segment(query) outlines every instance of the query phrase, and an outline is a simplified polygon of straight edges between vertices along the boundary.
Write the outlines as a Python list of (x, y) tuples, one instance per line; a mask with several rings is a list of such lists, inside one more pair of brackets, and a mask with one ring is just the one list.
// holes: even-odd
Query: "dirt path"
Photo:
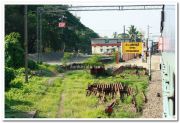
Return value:
[[(64, 103), (64, 99), (65, 95), (64, 96), (63, 90), (60, 94), (60, 100), (57, 113), (56, 117), (59, 118), (61, 118), (64, 111), (63, 108)], [(60, 74), (60, 75), (57, 76), (60, 77), (63, 79), (64, 79), (64, 74)], [(63, 82), (63, 81), (62, 80), (62, 82)]]
[(64, 111), (63, 108), (64, 110), (63, 104), (64, 106), (64, 98), (65, 96), (63, 92), (62, 92), (60, 96), (60, 101), (57, 114), (56, 116), (57, 118), (61, 118)]
[(48, 84), (49, 86), (53, 84), (54, 80), (58, 77), (56, 75), (55, 77), (51, 77), (48, 81)]
[[(60, 102), (58, 108), (57, 114), (56, 117), (59, 117), (57, 118), (61, 117), (61, 115), (63, 112), (64, 98), (65, 97), (62, 91), (60, 94), (60, 100), (59, 98)], [(56, 78), (61, 77), (63, 79), (64, 78), (64, 74), (62, 73), (60, 74), (56, 74), (48, 80), (48, 85), (51, 86)]]

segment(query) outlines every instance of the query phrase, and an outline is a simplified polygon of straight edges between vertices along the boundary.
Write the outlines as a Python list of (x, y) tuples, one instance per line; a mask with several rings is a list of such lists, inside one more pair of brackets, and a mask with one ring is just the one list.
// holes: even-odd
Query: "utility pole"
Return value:
[(24, 40), (25, 54), (25, 82), (28, 82), (28, 36), (27, 21), (27, 10), (28, 8), (26, 4), (24, 7)]
[(146, 56), (145, 54), (146, 58), (146, 64), (147, 62), (147, 55), (149, 48), (148, 49), (149, 36), (149, 30), (150, 26), (148, 24), (147, 29), (147, 34), (146, 47)]
[(39, 60), (39, 8), (37, 8), (37, 14), (36, 12), (37, 16), (36, 14), (37, 22), (37, 26), (36, 24), (37, 28), (37, 63), (41, 62)]
[(39, 46), (40, 50), (39, 48), (40, 52), (39, 56), (40, 58), (40, 63), (42, 63), (42, 10), (40, 10), (40, 33), (39, 31), (40, 35)]
[[(149, 38), (149, 29), (150, 27), (149, 24), (147, 30), (148, 28), (147, 32), (148, 31), (147, 37), (148, 35), (147, 42), (147, 48), (149, 52), (149, 80), (151, 80), (151, 51), (152, 43), (151, 44), (150, 48), (149, 46), (148, 48)], [(146, 58), (147, 60), (147, 55)]]
[[(121, 43), (121, 49), (120, 54), (120, 58), (123, 62), (123, 52), (122, 47), (123, 49), (122, 45), (122, 41)], [(125, 24), (123, 27), (124, 31), (123, 29), (123, 33), (124, 43), (125, 41)]]

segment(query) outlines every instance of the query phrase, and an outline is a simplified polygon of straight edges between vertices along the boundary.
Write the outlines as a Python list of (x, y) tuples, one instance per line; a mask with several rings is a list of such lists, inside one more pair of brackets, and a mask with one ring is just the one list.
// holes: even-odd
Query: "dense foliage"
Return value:
[(19, 41), (20, 37), (20, 34), (18, 33), (13, 32), (8, 35), (6, 35), (5, 40), (5, 63), (6, 67), (11, 67), (16, 68), (21, 67), (24, 63), (23, 57), (24, 52), (21, 46)]
[(6, 67), (5, 68), (5, 86), (7, 89), (10, 85), (11, 79), (12, 81), (15, 77), (14, 69)]
[[(90, 39), (99, 36), (95, 32), (88, 28), (83, 25), (78, 17), (73, 16), (70, 12), (67, 11), (63, 13), (56, 12), (58, 13), (42, 13), (42, 46), (43, 52), (63, 51), (68, 52), (76, 51), (86, 53), (90, 53), (91, 51)], [(5, 71), (6, 87), (8, 87), (10, 82), (15, 76), (13, 73), (13, 69), (17, 69), (24, 66), (24, 5), (5, 5), (5, 36), (6, 34), (5, 41), (5, 66), (7, 67)], [(37, 14), (36, 16), (37, 7), (41, 7), (47, 11), (52, 10), (56, 11), (59, 9), (67, 10), (67, 6), (63, 6), (61, 5), (57, 6), (49, 5), (43, 6), (39, 6), (32, 5), (28, 7), (28, 53), (35, 53), (37, 48)], [(38, 65), (33, 61), (29, 60), (28, 65), (29, 69), (38, 69)], [(59, 28), (58, 23), (63, 21), (67, 24), (65, 28)], [(65, 55), (64, 62), (67, 62), (66, 53)], [(62, 16), (67, 17), (62, 21)]]
[[(69, 12), (67, 11), (63, 13), (48, 13), (49, 10), (56, 11), (59, 9), (63, 9), (65, 10), (67, 6), (61, 6), (63, 5), (55, 6), (51, 5), (48, 5), (44, 6), (40, 6), (42, 7), (47, 11), (42, 14), (42, 45), (43, 52), (60, 51), (66, 51), (68, 52), (73, 50), (78, 51), (78, 50), (85, 53), (90, 53), (91, 51), (90, 38), (95, 38), (99, 36), (92, 30), (87, 27), (86, 27), (81, 23), (79, 18), (74, 16)], [(6, 35), (12, 32), (17, 32), (22, 36), (20, 39), (21, 46), (23, 46), (24, 36), (23, 38), (24, 32), (24, 18), (23, 20), (24, 14), (24, 6), (20, 5), (6, 5), (5, 8), (5, 28), (6, 26), (5, 31)], [(35, 53), (36, 51), (37, 39), (36, 41), (37, 36), (36, 32), (37, 28), (37, 21), (36, 23), (37, 18), (36, 11), (38, 6), (30, 5), (32, 6), (28, 6), (28, 47), (29, 53)], [(58, 23), (62, 21), (66, 23), (66, 27), (64, 28), (60, 28), (58, 27)], [(66, 18), (62, 20), (62, 17), (66, 17)]]
[[(94, 82), (101, 83), (118, 83), (116, 82), (127, 83), (131, 87), (136, 88), (137, 86), (138, 92), (136, 98), (138, 108), (142, 109), (144, 105), (142, 91), (146, 91), (148, 83), (148, 78), (146, 75), (142, 75), (140, 78), (134, 74), (129, 74), (135, 72), (129, 70), (125, 71), (121, 74), (114, 76), (94, 78), (89, 72), (82, 70), (69, 71), (64, 73), (63, 76), (54, 77), (53, 79), (50, 77), (44, 77), (34, 76), (29, 79), (29, 83), (23, 83), (24, 79), (23, 73), (23, 69), (18, 69), (18, 78), (15, 78), (11, 83), (12, 87), (5, 94), (5, 106), (6, 104), (5, 117), (8, 118), (25, 118), (27, 112), (37, 110), (36, 118), (95, 118), (99, 117), (104, 118), (138, 118), (141, 114), (132, 110), (132, 96), (125, 96), (124, 103), (120, 100), (118, 94), (116, 98), (117, 99), (117, 103), (114, 108), (113, 114), (109, 117), (104, 111), (106, 106), (112, 101), (111, 97), (107, 95), (107, 102), (103, 104), (99, 104), (99, 99), (93, 94), (90, 96), (86, 96), (86, 89), (89, 84), (93, 84)], [(44, 65), (40, 66), (50, 70), (50, 67), (51, 66)], [(126, 77), (124, 79), (122, 75)]]

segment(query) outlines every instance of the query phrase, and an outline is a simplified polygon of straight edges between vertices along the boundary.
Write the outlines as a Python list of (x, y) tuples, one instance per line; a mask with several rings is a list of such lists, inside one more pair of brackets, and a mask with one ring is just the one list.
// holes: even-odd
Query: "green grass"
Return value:
[[(141, 116), (139, 113), (132, 112), (130, 106), (132, 105), (131, 102), (132, 97), (130, 96), (125, 99), (124, 103), (119, 100), (117, 105), (115, 106), (114, 111), (110, 117), (104, 111), (106, 106), (112, 101), (109, 97), (107, 102), (99, 105), (99, 100), (96, 96), (92, 95), (90, 96), (86, 96), (86, 89), (88, 85), (94, 83), (94, 82), (99, 83), (110, 83), (119, 82), (126, 83), (130, 86), (136, 89), (137, 86), (138, 92), (136, 98), (139, 108), (142, 108), (144, 104), (142, 97), (142, 91), (146, 91), (148, 84), (148, 76), (143, 75), (139, 77), (133, 74), (129, 74), (133, 71), (126, 71), (120, 75), (112, 76), (104, 76), (96, 77), (92, 76), (89, 72), (82, 70), (77, 70), (73, 71), (69, 71), (63, 74), (65, 78), (57, 77), (52, 80), (52, 84), (48, 84), (48, 80), (53, 76), (34, 76), (30, 78), (28, 83), (24, 83), (24, 74), (20, 74), (12, 81), (11, 86), (9, 90), (5, 92), (5, 102), (6, 106), (5, 113), (5, 117), (22, 117), (23, 112), (27, 112), (37, 110), (37, 114), (36, 117), (41, 118), (54, 118), (58, 117), (65, 118), (95, 118), (99, 117), (104, 118), (132, 118)], [(45, 70), (50, 71), (50, 73), (56, 73), (57, 66), (43, 65), (39, 67)], [(125, 75), (124, 79), (121, 75)], [(65, 96), (62, 98), (62, 94)]]
[[(57, 108), (59, 104), (59, 98), (62, 89), (61, 85), (62, 83), (62, 79), (58, 77), (59, 78), (54, 78), (54, 80), (52, 80), (52, 84), (48, 84), (48, 80), (52, 78), (51, 77), (42, 76), (44, 77), (34, 76), (33, 75), (30, 79), (29, 77), (29, 82), (27, 83), (24, 82), (24, 76), (23, 72), (19, 72), (16, 77), (11, 83), (11, 88), (6, 91), (5, 94), (5, 116), (6, 118), (13, 117), (26, 117), (26, 112), (35, 111), (36, 109), (37, 113), (36, 117), (56, 117), (57, 112)], [(45, 71), (46, 70), (52, 72), (54, 72), (55, 66), (49, 66), (41, 65)]]
[(33, 77), (34, 80), (26, 84), (24, 84), (22, 88), (12, 88), (7, 92), (5, 94), (6, 111), (5, 116), (7, 117), (11, 116), (16, 117), (16, 113), (17, 114), (20, 112), (27, 112), (35, 110), (37, 110), (37, 114), (36, 117), (47, 117), (51, 118), (56, 117), (57, 112), (60, 99), (59, 101), (59, 99), (62, 88), (61, 89), (61, 84), (62, 82), (60, 78), (55, 79), (54, 83), (50, 86), (47, 83), (48, 78), (44, 78), (42, 79), (36, 78), (36, 79)]
[[(97, 97), (92, 95), (90, 96), (86, 96), (86, 89), (89, 82), (91, 84), (95, 82), (102, 83), (107, 83), (122, 82), (130, 84), (130, 86), (134, 87), (138, 86), (138, 90), (142, 92), (142, 89), (146, 89), (143, 84), (148, 82), (147, 81), (147, 77), (143, 76), (139, 78), (135, 75), (129, 75), (127, 74), (125, 79), (119, 78), (117, 75), (117, 78), (112, 76), (108, 77), (100, 77), (96, 78), (85, 71), (80, 70), (78, 71), (73, 71), (66, 73), (62, 86), (63, 88), (63, 92), (65, 96), (64, 100), (63, 113), (60, 117), (71, 118), (98, 118), (96, 117), (108, 118), (107, 114), (104, 113), (105, 108), (109, 102), (104, 104), (99, 104), (98, 99)], [(111, 118), (120, 118), (124, 117), (129, 118), (137, 117), (140, 115), (137, 113), (131, 112), (129, 108), (129, 110), (120, 110), (121, 108), (120, 106), (119, 108), (114, 110), (114, 112), (111, 116)], [(121, 103), (121, 106), (130, 105), (131, 105), (131, 101), (132, 97), (128, 97), (125, 101), (125, 103)], [(138, 96), (137, 101), (139, 107), (143, 106), (141, 99), (142, 100), (141, 95), (140, 98)]]

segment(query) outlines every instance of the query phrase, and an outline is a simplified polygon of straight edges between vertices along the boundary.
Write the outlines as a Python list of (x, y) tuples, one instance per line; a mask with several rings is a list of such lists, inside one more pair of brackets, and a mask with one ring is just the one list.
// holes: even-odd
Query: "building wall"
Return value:
[(125, 54), (122, 54), (122, 58), (125, 62), (126, 61), (133, 59), (137, 56), (135, 53), (131, 54), (127, 53), (123, 53)]
[(121, 52), (121, 46), (117, 47), (119, 46), (92, 46), (92, 54), (106, 54), (111, 53), (114, 49), (114, 51), (118, 51)]
[(92, 54), (110, 54), (114, 49), (114, 51), (118, 51), (121, 52), (121, 44), (120, 39), (116, 38), (110, 38), (112, 39), (104, 38), (94, 38), (96, 39), (92, 39), (91, 42), (92, 50)]

